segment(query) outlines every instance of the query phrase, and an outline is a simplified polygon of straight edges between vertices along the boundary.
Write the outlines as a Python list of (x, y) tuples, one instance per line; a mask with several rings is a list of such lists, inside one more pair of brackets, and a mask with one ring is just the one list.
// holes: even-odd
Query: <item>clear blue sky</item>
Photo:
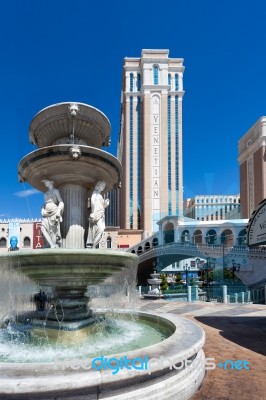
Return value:
[(28, 141), (28, 129), (31, 119), (42, 108), (58, 102), (75, 101), (91, 104), (106, 114), (112, 124), (112, 143), (109, 151), (116, 156), (117, 135), (119, 130), (121, 78), (124, 57), (140, 57), (142, 49), (170, 49), (170, 57), (184, 57), (185, 72), (184, 76), (183, 129), (184, 183), (184, 197), (190, 197), (196, 194), (237, 194), (239, 190), (238, 141), (261, 115), (266, 115), (266, 37), (265, 21), (266, 5), (265, 0), (169, 0), (165, 2), (154, 0), (117, 1), (61, 0), (10, 0), (1, 3), (0, 26), (1, 39), (0, 92), (1, 167), (1, 191), (0, 218), (39, 217), (43, 194), (35, 194), (28, 197), (21, 197), (21, 192), (32, 188), (27, 184), (19, 184), (17, 178), (17, 164), (22, 157), (35, 149)]

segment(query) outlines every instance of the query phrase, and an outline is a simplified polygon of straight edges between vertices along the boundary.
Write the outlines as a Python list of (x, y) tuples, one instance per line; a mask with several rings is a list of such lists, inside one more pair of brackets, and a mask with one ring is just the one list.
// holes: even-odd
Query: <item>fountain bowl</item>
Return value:
[(155, 321), (165, 327), (172, 330), (172, 334), (166, 339), (153, 345), (124, 353), (114, 354), (107, 357), (108, 359), (115, 358), (120, 359), (126, 356), (130, 360), (138, 358), (148, 357), (149, 363), (149, 368), (143, 371), (123, 369), (113, 376), (110, 369), (95, 370), (90, 367), (93, 359), (82, 360), (78, 359), (45, 363), (0, 363), (0, 396), (1, 400), (10, 399), (29, 400), (33, 399), (48, 400), (52, 399), (63, 400), (70, 398), (74, 400), (86, 399), (125, 400), (133, 399), (138, 400), (158, 400), (164, 398), (170, 400), (187, 400), (198, 390), (205, 376), (205, 359), (203, 348), (205, 337), (203, 329), (191, 321), (172, 314), (165, 316), (153, 313), (144, 313), (140, 312), (135, 315)]

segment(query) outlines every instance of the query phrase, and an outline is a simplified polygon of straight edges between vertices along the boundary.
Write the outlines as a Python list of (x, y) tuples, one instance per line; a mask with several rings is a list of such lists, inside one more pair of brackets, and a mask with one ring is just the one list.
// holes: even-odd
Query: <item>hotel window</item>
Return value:
[(133, 92), (133, 73), (130, 73), (130, 92)]
[(171, 85), (171, 74), (168, 74), (168, 85), (172, 86)]
[(179, 74), (175, 74), (175, 91), (178, 91), (179, 90), (178, 75)]
[(158, 85), (159, 81), (159, 67), (156, 65), (154, 65), (153, 68), (153, 73), (154, 85)]
[(137, 90), (140, 91), (141, 89), (141, 76), (138, 72), (137, 77)]

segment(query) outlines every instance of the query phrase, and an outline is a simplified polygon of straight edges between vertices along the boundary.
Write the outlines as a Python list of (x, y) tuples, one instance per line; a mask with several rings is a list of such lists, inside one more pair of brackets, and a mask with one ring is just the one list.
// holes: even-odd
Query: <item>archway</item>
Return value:
[(173, 223), (169, 222), (165, 225), (164, 230), (164, 244), (174, 243), (174, 227)]
[(213, 229), (211, 229), (207, 232), (206, 237), (206, 244), (210, 244), (211, 245), (215, 244), (215, 243), (217, 239), (217, 235), (215, 230)]
[(223, 231), (221, 235), (221, 244), (231, 247), (233, 246), (234, 242), (234, 237), (233, 232), (229, 229), (227, 229)]
[(202, 244), (202, 240), (203, 234), (202, 236), (202, 231), (198, 229), (198, 230), (195, 231), (193, 236), (194, 242), (194, 244)]
[(181, 235), (181, 243), (184, 244), (189, 243), (190, 241), (190, 235), (188, 230), (184, 230)]
[(237, 242), (238, 240), (238, 244), (239, 246), (246, 245), (246, 229), (244, 229), (240, 231), (238, 235)]

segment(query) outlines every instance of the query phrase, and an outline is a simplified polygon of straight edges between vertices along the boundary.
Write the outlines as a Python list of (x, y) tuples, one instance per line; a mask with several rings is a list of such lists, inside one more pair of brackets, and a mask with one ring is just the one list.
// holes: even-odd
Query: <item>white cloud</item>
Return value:
[(26, 197), (36, 194), (41, 193), (38, 190), (34, 189), (30, 189), (22, 191), (21, 191), (14, 193), (16, 196), (21, 197)]

